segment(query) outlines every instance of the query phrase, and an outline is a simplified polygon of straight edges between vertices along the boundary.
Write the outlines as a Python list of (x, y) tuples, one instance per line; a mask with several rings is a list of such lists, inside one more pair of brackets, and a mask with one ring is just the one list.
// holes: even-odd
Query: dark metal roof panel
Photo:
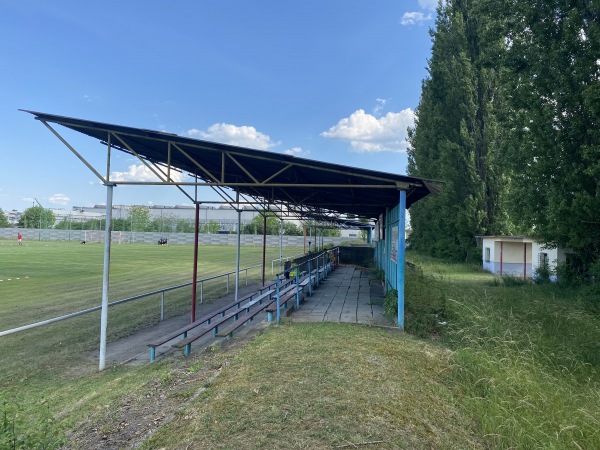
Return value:
[[(218, 181), (239, 189), (241, 193), (273, 201), (289, 202), (310, 207), (375, 218), (387, 208), (396, 206), (399, 200), (398, 187), (404, 187), (407, 191), (407, 207), (426, 196), (439, 186), (436, 182), (413, 177), (318, 161), (265, 151), (190, 138), (168, 133), (61, 116), (32, 111), (24, 111), (33, 114), (38, 120), (58, 124), (97, 139), (106, 143), (110, 132), (112, 145), (126, 152), (133, 150), (142, 157), (155, 163), (167, 164), (168, 143), (180, 149), (171, 152), (171, 165), (189, 173), (195, 174), (206, 182)], [(329, 187), (316, 187), (312, 185), (326, 185)], [(242, 186), (235, 186), (240, 183), (248, 183)], [(197, 163), (204, 169), (199, 170)]]

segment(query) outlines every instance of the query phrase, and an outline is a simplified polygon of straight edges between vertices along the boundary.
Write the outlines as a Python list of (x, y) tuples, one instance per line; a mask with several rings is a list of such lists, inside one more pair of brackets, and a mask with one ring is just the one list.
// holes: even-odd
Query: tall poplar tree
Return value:
[(409, 131), (410, 141), (408, 172), (412, 175), (443, 180), (445, 185), (440, 196), (430, 196), (411, 207), (411, 221), (413, 230), (410, 240), (412, 246), (436, 256), (455, 259), (469, 259), (475, 255), (476, 235), (504, 232), (508, 226), (502, 203), (503, 184), (497, 159), (498, 138), (501, 134), (493, 112), (495, 103), (499, 105), (498, 64), (497, 58), (490, 57), (490, 53), (497, 49), (498, 43), (492, 39), (482, 44), (482, 27), (490, 28), (490, 23), (477, 8), (477, 2), (449, 1), (438, 9), (436, 28), (431, 34), (433, 39), (432, 56), (428, 66), (429, 77), (423, 81), (421, 99), (418, 108), (415, 128)]
[(510, 109), (506, 117), (506, 128), (509, 133), (506, 149), (512, 183), (511, 207), (513, 214), (535, 237), (549, 245), (570, 247), (579, 258), (582, 268), (600, 258), (600, 2), (588, 0), (505, 0), (503, 10), (507, 12), (506, 47), (506, 65), (510, 69), (505, 79), (505, 90)]

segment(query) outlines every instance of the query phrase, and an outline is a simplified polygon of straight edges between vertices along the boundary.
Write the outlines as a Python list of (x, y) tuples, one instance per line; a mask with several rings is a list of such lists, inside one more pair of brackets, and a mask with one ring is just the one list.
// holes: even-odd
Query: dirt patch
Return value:
[(65, 450), (88, 449), (108, 450), (136, 448), (163, 426), (169, 422), (204, 390), (239, 353), (247, 346), (248, 342), (262, 332), (264, 328), (256, 327), (231, 339), (222, 341), (194, 354), (188, 358), (171, 357), (172, 365), (163, 375), (154, 377), (134, 392), (121, 399), (118, 405), (100, 418), (86, 418), (71, 430), (67, 438), (67, 444), (61, 448)]

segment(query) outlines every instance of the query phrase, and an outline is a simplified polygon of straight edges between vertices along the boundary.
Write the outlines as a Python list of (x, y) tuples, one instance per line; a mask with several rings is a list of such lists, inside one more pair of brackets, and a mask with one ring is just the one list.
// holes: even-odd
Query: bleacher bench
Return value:
[[(209, 327), (199, 335), (195, 335), (196, 339), (204, 335), (211, 330), (218, 329), (218, 325), (229, 319), (238, 315), (240, 309), (244, 309), (248, 310), (252, 305), (258, 302), (260, 305), (265, 299), (269, 298), (276, 291), (272, 290), (268, 290), (255, 297), (256, 293), (243, 299), (230, 303), (206, 315), (183, 327), (152, 342), (148, 344), (150, 351), (150, 361), (154, 361), (156, 356), (156, 348), (178, 337), (182, 337), (182, 339), (186, 339), (189, 332), (205, 324), (215, 326)], [(228, 314), (225, 313), (231, 308), (236, 308), (236, 310)], [(221, 317), (215, 321), (217, 316)]]

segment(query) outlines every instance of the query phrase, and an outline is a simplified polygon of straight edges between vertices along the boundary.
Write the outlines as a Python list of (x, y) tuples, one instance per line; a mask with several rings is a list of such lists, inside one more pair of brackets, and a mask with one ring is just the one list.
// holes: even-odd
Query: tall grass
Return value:
[(492, 283), (490, 276), (465, 266), (444, 264), (414, 254), (410, 256), (422, 270), (428, 290), (435, 284), (445, 297), (445, 314), (449, 321), (443, 339), (454, 351), (454, 363), (448, 378), (459, 400), (476, 421), (491, 446), (498, 448), (600, 448), (600, 317), (590, 309), (577, 291), (563, 289), (555, 285), (510, 284)]

